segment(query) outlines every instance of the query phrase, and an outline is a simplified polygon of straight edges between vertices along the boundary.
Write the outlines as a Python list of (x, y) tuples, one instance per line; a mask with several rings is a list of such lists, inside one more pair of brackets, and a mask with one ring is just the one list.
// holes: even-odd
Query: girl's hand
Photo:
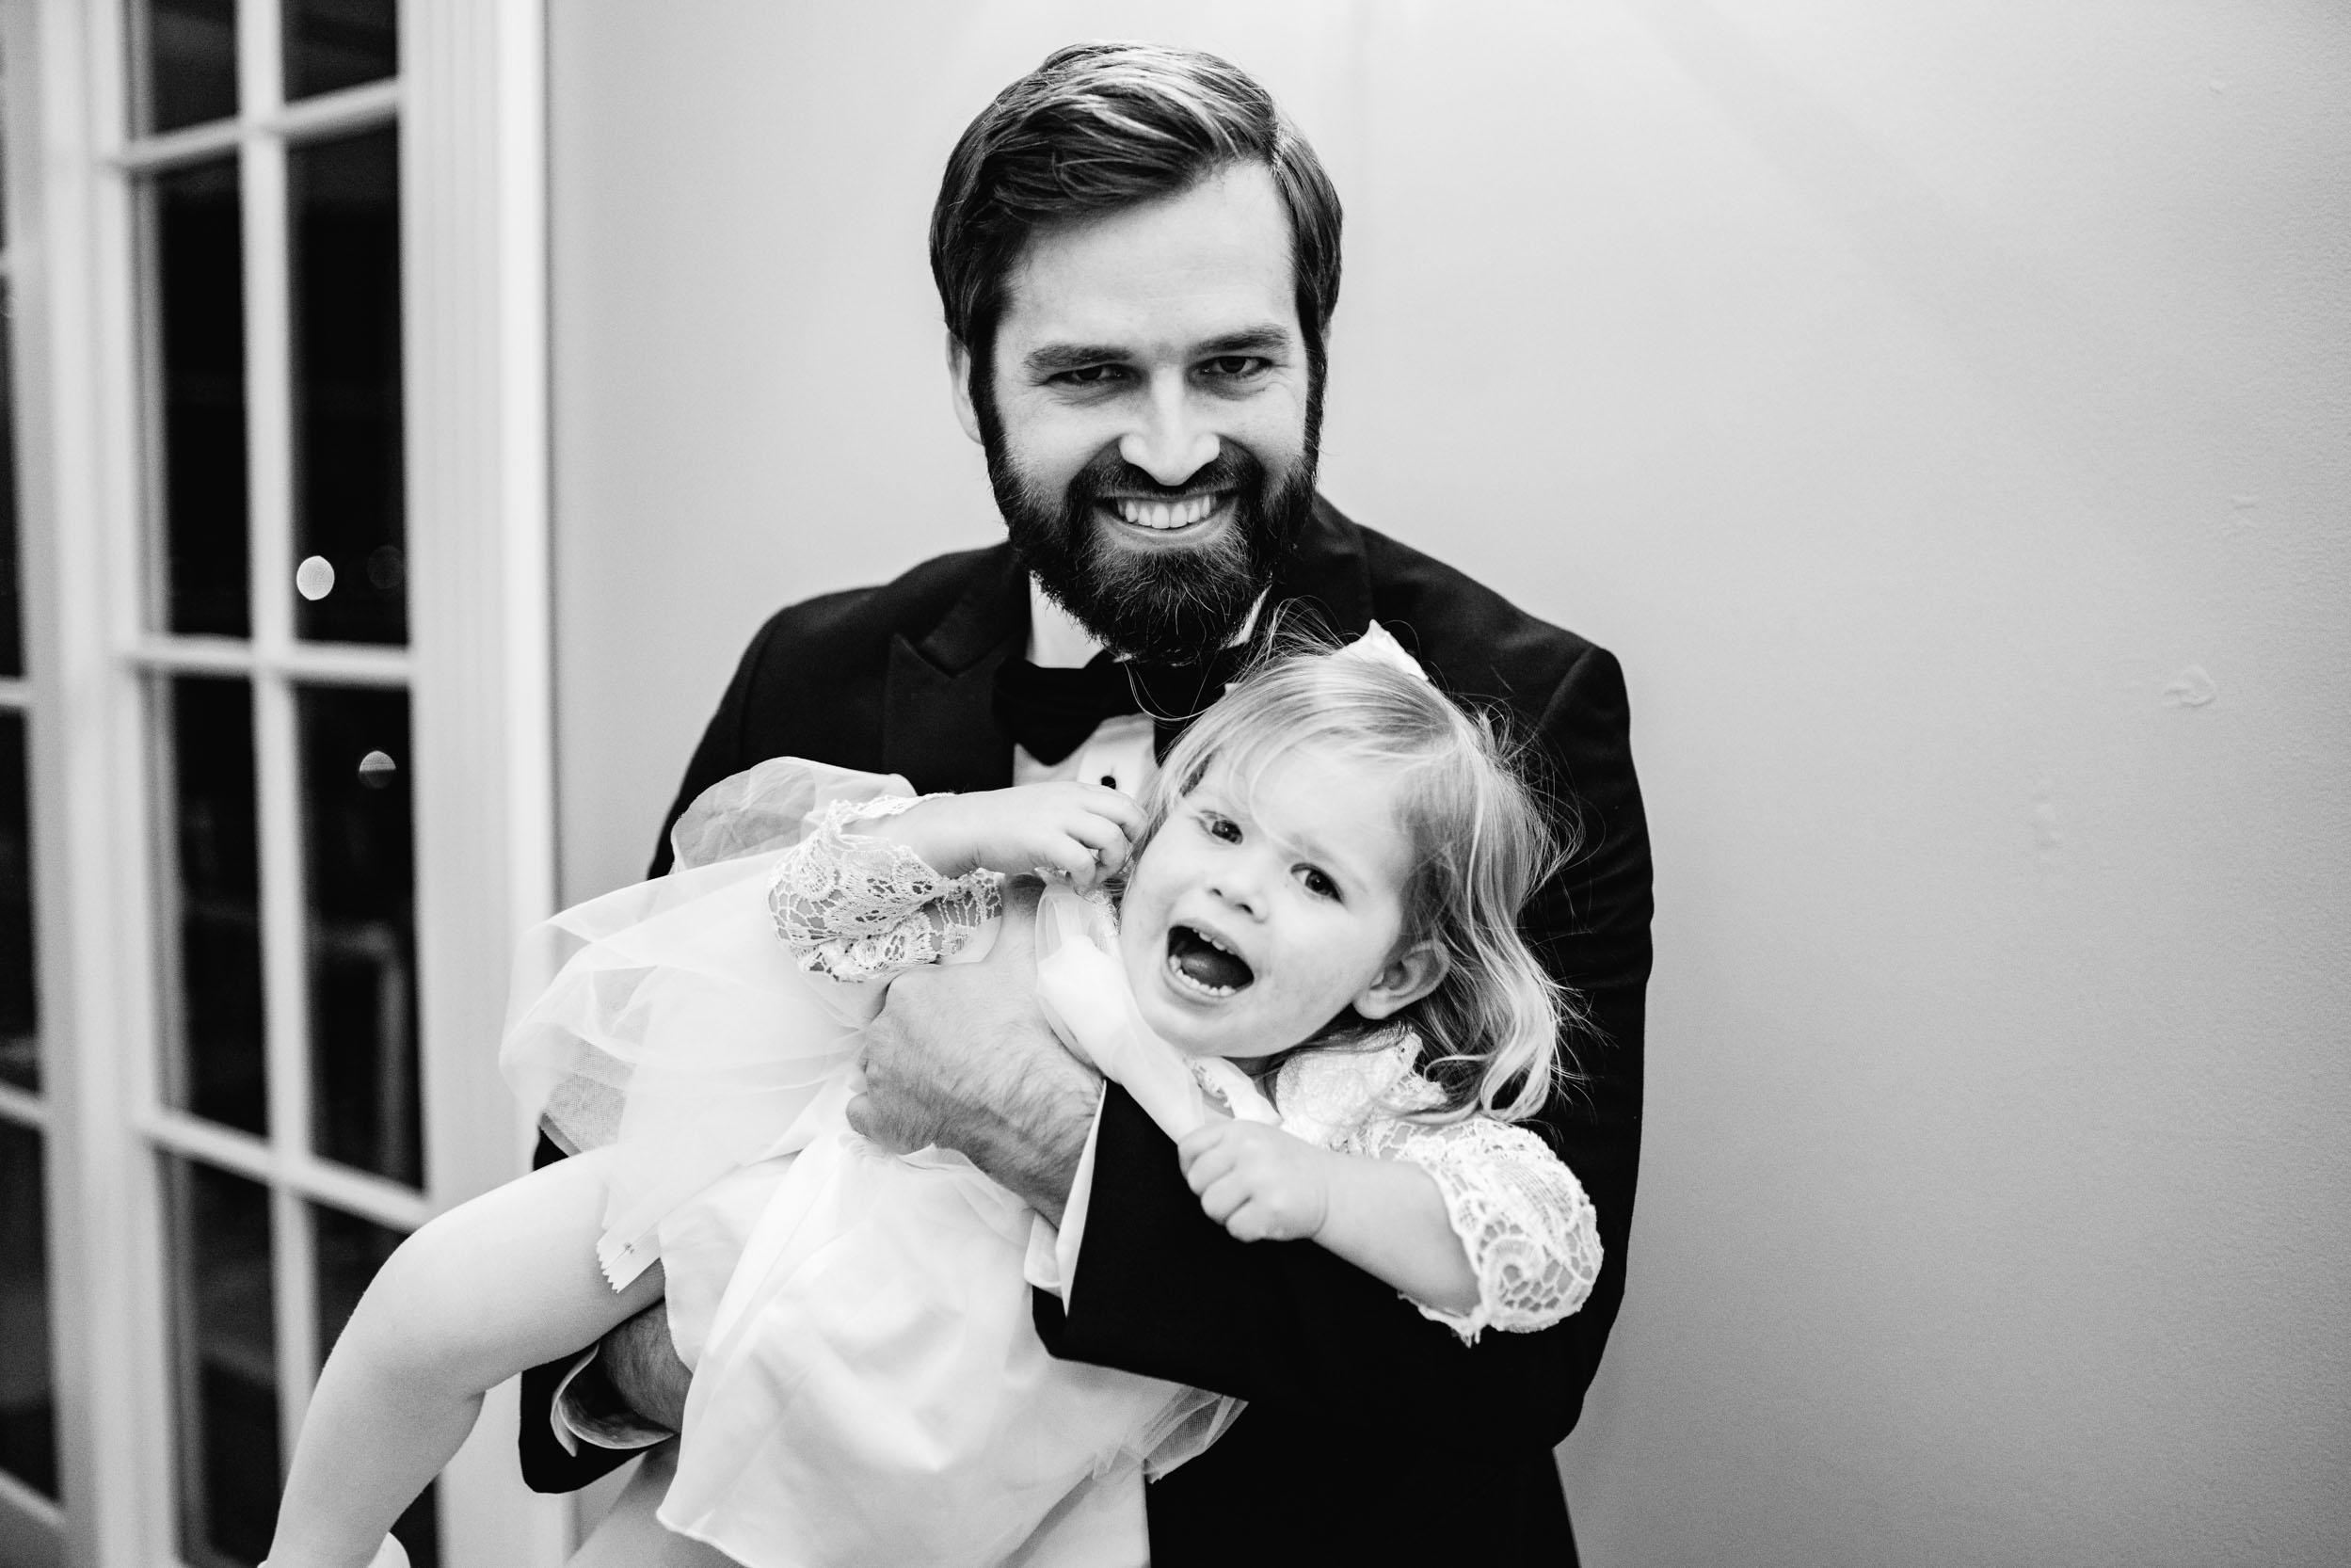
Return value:
[(1067, 874), (1075, 888), (1085, 891), (1124, 869), (1144, 820), (1140, 808), (1119, 792), (1099, 784), (1071, 781), (940, 796), (874, 826), (913, 850), (942, 875), (959, 876), (983, 868), (1010, 875), (1050, 870)]
[(1239, 1240), (1315, 1239), (1321, 1231), (1329, 1215), (1331, 1155), (1277, 1128), (1233, 1120), (1219, 1120), (1190, 1133), (1176, 1146), (1188, 1184), (1200, 1196), (1204, 1211)]

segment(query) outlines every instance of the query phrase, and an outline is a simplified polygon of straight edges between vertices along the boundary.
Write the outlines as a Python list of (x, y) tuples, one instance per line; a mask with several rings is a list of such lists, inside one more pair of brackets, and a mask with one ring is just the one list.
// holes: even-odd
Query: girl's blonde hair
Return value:
[(1369, 1022), (1348, 1011), (1306, 1043), (1309, 1048), (1383, 1043), (1397, 1022), (1409, 1023), (1422, 1038), (1420, 1071), (1445, 1096), (1427, 1115), (1447, 1120), (1478, 1111), (1516, 1121), (1535, 1114), (1558, 1081), (1575, 1076), (1559, 1043), (1561, 1025), (1582, 1020), (1581, 1005), (1540, 965), (1517, 926), (1527, 901), (1565, 853), (1550, 818), (1521, 772), (1524, 748), (1510, 738), (1505, 717), (1461, 708), (1416, 672), (1285, 630), (1263, 657), (1176, 742), (1145, 796), (1144, 845), (1213, 765), (1245, 796), (1269, 767), (1298, 752), (1384, 773), (1395, 780), (1399, 827), (1407, 837), (1411, 870), (1401, 892), (1403, 945), (1435, 942), (1448, 962), (1436, 989), (1387, 1020)]

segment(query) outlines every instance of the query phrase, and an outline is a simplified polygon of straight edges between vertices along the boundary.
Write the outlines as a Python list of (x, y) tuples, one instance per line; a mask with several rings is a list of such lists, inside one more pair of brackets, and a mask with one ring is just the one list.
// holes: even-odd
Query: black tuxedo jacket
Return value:
[[(1215, 1448), (1149, 1489), (1153, 1561), (1160, 1568), (1250, 1562), (1572, 1563), (1575, 1553), (1551, 1451), (1574, 1425), (1622, 1296), (1638, 1160), (1644, 988), (1650, 966), (1651, 865), (1620, 667), (1608, 652), (1525, 614), (1461, 573), (1319, 504), (1300, 548), (1276, 580), (1275, 600), (1305, 601), (1347, 636), (1381, 621), (1456, 696), (1504, 707), (1535, 743), (1533, 759), (1582, 844), (1532, 906), (1526, 924), (1546, 964), (1586, 999), (1595, 1028), (1566, 1040), (1583, 1080), (1547, 1109), (1540, 1126), (1596, 1204), (1607, 1265), (1580, 1312), (1542, 1334), (1488, 1333), (1469, 1348), (1381, 1283), (1309, 1242), (1239, 1243), (1203, 1214), (1164, 1136), (1115, 1085), (1108, 1093), (1072, 1312), (1040, 1293), (1036, 1327), (1054, 1353), (1244, 1396), (1250, 1407)], [(776, 755), (904, 776), (921, 792), (1001, 788), (1011, 782), (1012, 741), (991, 710), (996, 669), (1027, 646), (1028, 580), (1006, 545), (931, 559), (888, 585), (829, 595), (778, 612), (753, 640), (692, 760), (669, 821), (711, 783)], [(542, 1443), (533, 1481), (575, 1485)], [(652, 872), (667, 871), (666, 826)], [(546, 1421), (526, 1414), (526, 1445)]]

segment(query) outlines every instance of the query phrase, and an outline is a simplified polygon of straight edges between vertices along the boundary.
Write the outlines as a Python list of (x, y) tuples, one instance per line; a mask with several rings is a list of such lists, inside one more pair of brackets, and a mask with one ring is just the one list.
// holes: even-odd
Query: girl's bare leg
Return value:
[(334, 1348), (309, 1405), (268, 1558), (272, 1568), (367, 1568), (397, 1516), (444, 1465), (469, 1435), (487, 1390), (531, 1367), (580, 1350), (661, 1296), (664, 1280), (656, 1266), (617, 1293), (607, 1286), (595, 1258), (606, 1196), (600, 1157), (591, 1154), (555, 1163), (441, 1215), (408, 1240), (378, 1272)]

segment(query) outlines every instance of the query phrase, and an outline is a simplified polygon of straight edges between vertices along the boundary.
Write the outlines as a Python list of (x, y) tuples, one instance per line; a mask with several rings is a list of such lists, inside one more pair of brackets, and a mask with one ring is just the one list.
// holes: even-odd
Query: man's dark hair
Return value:
[(972, 355), (975, 382), (985, 380), (1011, 270), (1036, 232), (1183, 193), (1228, 166), (1255, 162), (1269, 168), (1290, 223), (1297, 312), (1314, 380), (1320, 382), (1325, 331), (1339, 288), (1341, 208), (1335, 189), (1312, 150), (1258, 82), (1212, 54), (1144, 43), (1096, 42), (1064, 47), (1006, 88), (966, 128), (948, 163), (930, 230), (930, 258), (949, 329)]

